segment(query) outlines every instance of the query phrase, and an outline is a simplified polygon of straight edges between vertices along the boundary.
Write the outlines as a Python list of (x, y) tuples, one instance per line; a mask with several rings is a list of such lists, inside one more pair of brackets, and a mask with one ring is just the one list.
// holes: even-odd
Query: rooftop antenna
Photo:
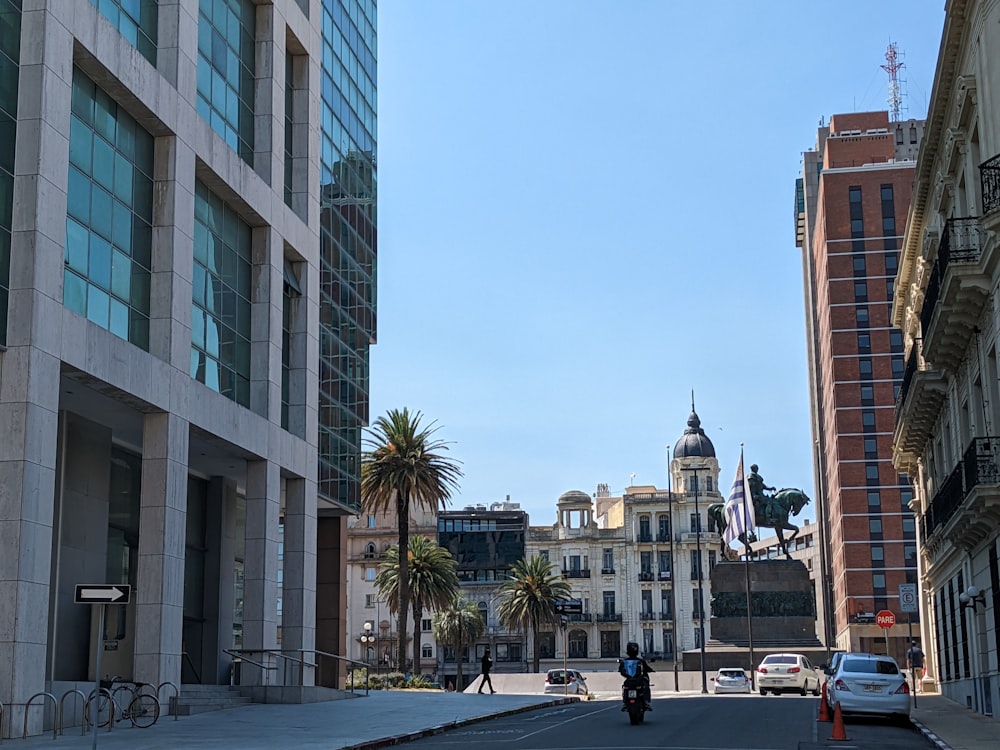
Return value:
[(899, 59), (897, 43), (890, 41), (885, 53), (886, 64), (879, 66), (889, 74), (888, 102), (891, 122), (900, 122), (903, 99), (898, 72), (906, 66)]

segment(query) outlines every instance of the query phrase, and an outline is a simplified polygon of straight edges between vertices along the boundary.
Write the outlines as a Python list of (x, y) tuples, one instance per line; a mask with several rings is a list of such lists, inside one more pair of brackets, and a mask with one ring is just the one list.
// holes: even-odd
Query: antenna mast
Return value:
[(890, 42), (885, 53), (886, 64), (879, 66), (889, 74), (889, 91), (888, 100), (891, 122), (900, 122), (903, 100), (898, 73), (904, 66), (904, 63), (899, 60), (898, 48), (895, 42)]

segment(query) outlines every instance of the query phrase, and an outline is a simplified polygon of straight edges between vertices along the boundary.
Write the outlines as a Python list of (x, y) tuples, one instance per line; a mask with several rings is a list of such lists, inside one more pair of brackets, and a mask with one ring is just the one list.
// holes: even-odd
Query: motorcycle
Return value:
[(623, 711), (627, 712), (630, 720), (630, 724), (635, 725), (643, 722), (645, 710), (644, 687), (644, 681), (642, 675), (638, 675), (625, 678), (622, 689)]

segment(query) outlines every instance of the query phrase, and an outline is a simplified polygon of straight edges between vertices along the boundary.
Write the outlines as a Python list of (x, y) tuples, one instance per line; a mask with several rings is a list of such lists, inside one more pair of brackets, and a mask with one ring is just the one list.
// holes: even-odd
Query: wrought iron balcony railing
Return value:
[(640, 620), (656, 620), (656, 614), (652, 612), (640, 612)]
[(604, 575), (612, 575), (615, 573), (615, 569), (612, 567), (601, 568), (601, 574)]
[(665, 533), (658, 533), (656, 541), (659, 542), (671, 542), (671, 537), (669, 531)]
[(921, 520), (921, 530), (924, 540), (949, 521), (972, 490), (980, 484), (1000, 484), (1000, 437), (977, 437), (971, 442), (962, 459), (938, 490)]
[(988, 214), (1000, 207), (1000, 153), (984, 162), (980, 165), (981, 189), (984, 215)]
[(940, 278), (941, 274), (939, 264), (935, 263), (931, 271), (925, 291), (920, 314), (921, 329), (925, 336), (930, 327), (931, 320), (940, 295)]
[(905, 402), (908, 391), (918, 367), (918, 353), (919, 343), (915, 342), (907, 359), (901, 384), (895, 407), (897, 418), (898, 421), (900, 410)]
[(665, 571), (661, 570), (658, 574), (659, 581), (670, 581), (672, 576), (671, 571)]
[(591, 578), (591, 573), (589, 568), (586, 569), (571, 569), (563, 571), (564, 576), (568, 578)]
[(949, 218), (945, 224), (945, 230), (941, 238), (938, 249), (938, 263), (943, 274), (951, 263), (977, 263), (982, 255), (983, 235), (979, 217)]
[(650, 571), (641, 571), (638, 577), (639, 581), (654, 581), (654, 574)]
[(589, 623), (593, 622), (593, 613), (581, 613), (579, 614), (571, 614), (567, 616), (568, 622), (573, 623)]
[(637, 541), (641, 543), (651, 543), (653, 540), (652, 534), (648, 532), (639, 532)]
[(622, 615), (619, 613), (605, 613), (603, 614), (597, 614), (597, 622), (622, 622)]

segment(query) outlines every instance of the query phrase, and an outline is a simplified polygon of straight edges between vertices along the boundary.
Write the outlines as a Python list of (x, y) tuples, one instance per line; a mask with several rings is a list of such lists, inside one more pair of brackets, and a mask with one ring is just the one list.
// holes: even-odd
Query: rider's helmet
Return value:
[(628, 642), (626, 646), (626, 653), (629, 658), (634, 658), (638, 657), (639, 651), (639, 645), (635, 642)]

